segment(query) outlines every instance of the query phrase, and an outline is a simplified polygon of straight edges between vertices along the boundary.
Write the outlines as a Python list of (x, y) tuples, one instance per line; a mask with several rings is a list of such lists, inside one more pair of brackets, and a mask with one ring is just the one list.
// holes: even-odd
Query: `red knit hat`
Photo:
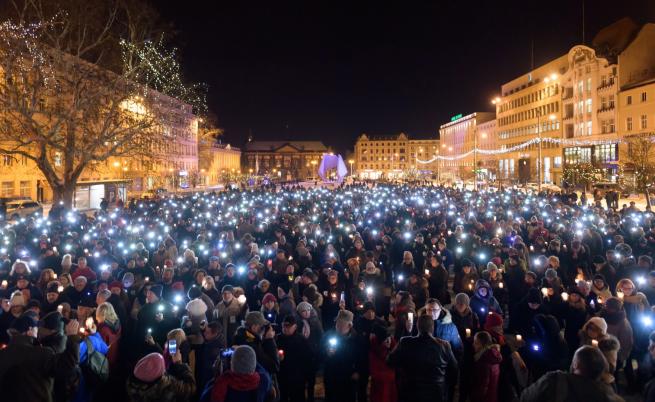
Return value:
[(109, 284), (108, 288), (110, 289), (114, 288), (118, 288), (123, 289), (123, 283), (120, 281), (115, 280), (110, 283)]
[(165, 373), (165, 364), (163, 356), (159, 353), (155, 352), (144, 356), (136, 365), (134, 369), (133, 374), (136, 378), (143, 382), (150, 383), (155, 381), (162, 377)]
[(262, 300), (262, 304), (264, 305), (269, 302), (275, 302), (277, 301), (276, 297), (272, 294), (270, 293), (266, 293), (263, 298)]
[(493, 311), (488, 313), (484, 326), (485, 331), (489, 331), (491, 327), (492, 328), (497, 327), (502, 327), (503, 325), (503, 320), (502, 316)]
[(495, 265), (499, 266), (502, 265), (502, 259), (499, 257), (495, 257), (493, 259), (492, 257), (491, 263), (492, 261)]

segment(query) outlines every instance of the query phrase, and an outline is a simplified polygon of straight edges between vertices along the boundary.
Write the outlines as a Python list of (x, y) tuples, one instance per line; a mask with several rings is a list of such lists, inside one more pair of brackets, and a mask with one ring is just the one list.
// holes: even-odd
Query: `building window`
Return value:
[(612, 109), (615, 107), (614, 99), (614, 95), (610, 95), (608, 99), (608, 106), (611, 110)]
[(632, 103), (632, 95), (631, 97), (630, 95), (626, 97), (626, 103), (627, 105), (631, 105)]
[(615, 131), (615, 124), (614, 119), (609, 119), (608, 124), (608, 133), (614, 133)]
[(617, 144), (605, 144), (601, 145), (596, 145), (594, 152), (595, 160), (601, 163), (605, 163), (617, 161)]
[(591, 78), (587, 78), (586, 85), (586, 92), (589, 93), (591, 92), (591, 85), (592, 81)]
[(626, 120), (626, 130), (628, 131), (632, 131), (633, 129), (633, 124), (632, 117), (627, 117)]
[(56, 152), (54, 156), (54, 165), (58, 167), (62, 165), (62, 161), (61, 154), (60, 152)]
[(606, 120), (602, 120), (601, 123), (601, 132), (602, 134), (606, 134), (608, 131), (608, 127), (607, 122)]
[(0, 192), (3, 197), (7, 197), (15, 195), (14, 194), (14, 182), (12, 181), (3, 181), (2, 184), (1, 190)]
[(641, 117), (640, 122), (641, 120), (640, 126), (642, 130), (645, 129), (647, 129), (647, 115), (641, 115)]
[(556, 168), (560, 168), (562, 164), (562, 158), (561, 156), (558, 156), (554, 157), (554, 167)]
[(647, 91), (646, 93), (645, 91), (641, 93), (641, 102), (646, 102), (647, 100)]
[(591, 113), (592, 111), (592, 101), (591, 99), (587, 99), (586, 102), (586, 111), (587, 113)]
[(590, 121), (589, 120), (586, 124), (586, 135), (592, 135), (592, 122)]
[(607, 107), (607, 101), (605, 97), (602, 97), (601, 100), (601, 110), (605, 110)]
[(22, 197), (30, 197), (31, 195), (31, 182), (29, 181), (20, 181), (19, 195)]

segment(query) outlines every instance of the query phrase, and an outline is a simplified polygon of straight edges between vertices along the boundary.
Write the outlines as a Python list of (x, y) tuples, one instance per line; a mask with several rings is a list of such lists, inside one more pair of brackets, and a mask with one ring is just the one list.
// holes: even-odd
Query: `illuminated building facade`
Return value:
[[(357, 176), (361, 179), (401, 179), (410, 172), (415, 172), (419, 177), (436, 178), (439, 172), (439, 163), (433, 160), (435, 156), (439, 154), (439, 139), (410, 139), (404, 132), (396, 135), (384, 136), (371, 136), (365, 133), (359, 136), (355, 145), (355, 160)], [(422, 163), (418, 161), (432, 161), (428, 163)]]

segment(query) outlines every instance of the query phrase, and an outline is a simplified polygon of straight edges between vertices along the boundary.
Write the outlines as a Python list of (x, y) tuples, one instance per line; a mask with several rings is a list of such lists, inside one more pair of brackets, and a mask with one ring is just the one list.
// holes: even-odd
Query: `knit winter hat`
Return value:
[(111, 281), (113, 282), (109, 283), (108, 288), (111, 289), (116, 288), (123, 289), (123, 283), (119, 281)]
[(485, 330), (496, 327), (502, 327), (503, 325), (503, 320), (502, 316), (494, 312), (489, 312), (487, 315), (486, 320), (484, 326)]
[(160, 299), (162, 298), (163, 288), (161, 285), (154, 285), (150, 287), (150, 291), (153, 293)]
[(138, 361), (133, 371), (133, 375), (139, 380), (143, 382), (150, 383), (155, 381), (162, 377), (165, 373), (165, 364), (163, 356), (159, 353), (155, 352), (147, 355)]
[(470, 299), (468, 295), (464, 293), (460, 293), (455, 296), (455, 304), (465, 305), (468, 306), (470, 302)]
[(311, 311), (312, 309), (312, 307), (310, 303), (306, 302), (302, 301), (304, 302), (299, 303), (297, 307), (297, 311), (298, 313), (302, 313), (304, 311)]
[(604, 335), (608, 332), (607, 331), (608, 326), (604, 318), (599, 317), (592, 317), (592, 318), (588, 320), (587, 325), (591, 323), (595, 325), (596, 327), (600, 329), (602, 334)]
[(263, 298), (262, 301), (262, 305), (264, 305), (269, 302), (275, 302), (277, 301), (275, 296), (274, 295), (270, 293), (266, 293)]
[(207, 309), (207, 306), (205, 302), (200, 299), (196, 298), (198, 299), (194, 299), (187, 303), (186, 308), (186, 309), (189, 313), (192, 316), (202, 316), (206, 313)]
[(17, 291), (11, 295), (10, 301), (10, 305), (13, 306), (20, 306), (24, 307), (26, 303), (25, 302), (24, 298), (21, 292)]
[(55, 331), (63, 331), (64, 327), (64, 323), (62, 314), (57, 311), (54, 311), (47, 314), (41, 319), (39, 323), (39, 327)]
[(202, 296), (202, 292), (200, 288), (196, 286), (192, 286), (187, 293), (188, 298), (191, 300), (198, 298)]
[(555, 269), (550, 268), (548, 269), (547, 269), (545, 273), (545, 277), (549, 279), (553, 279), (557, 278), (557, 273)]
[(232, 355), (231, 362), (231, 369), (234, 373), (241, 374), (251, 374), (255, 371), (257, 362), (256, 357), (255, 351), (249, 346), (245, 345), (241, 345), (236, 347)]

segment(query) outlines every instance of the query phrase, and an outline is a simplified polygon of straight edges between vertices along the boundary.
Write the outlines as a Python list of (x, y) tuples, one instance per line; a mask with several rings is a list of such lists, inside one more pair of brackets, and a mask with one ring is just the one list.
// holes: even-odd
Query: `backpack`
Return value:
[(107, 357), (95, 349), (91, 341), (88, 338), (84, 340), (87, 347), (87, 359), (85, 363), (81, 365), (82, 371), (86, 385), (91, 389), (95, 389), (98, 385), (107, 381), (109, 376), (109, 365)]

